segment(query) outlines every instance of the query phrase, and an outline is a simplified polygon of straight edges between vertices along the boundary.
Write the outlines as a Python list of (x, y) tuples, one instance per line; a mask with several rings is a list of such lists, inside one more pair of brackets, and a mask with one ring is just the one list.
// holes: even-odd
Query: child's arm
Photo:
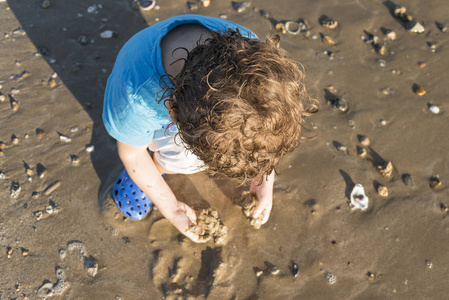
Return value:
[(118, 153), (130, 177), (138, 186), (153, 202), (164, 216), (182, 233), (195, 242), (203, 242), (208, 241), (199, 235), (204, 229), (196, 225), (195, 230), (196, 234), (189, 230), (189, 225), (195, 224), (196, 220), (196, 215), (192, 208), (182, 202), (178, 201), (170, 188), (162, 177), (153, 160), (146, 150), (147, 146), (134, 146), (117, 141)]
[(264, 224), (268, 221), (272, 207), (273, 199), (273, 191), (275, 172), (274, 174), (274, 170), (268, 177), (269, 178), (264, 177), (261, 184), (260, 179), (253, 180), (250, 187), (250, 192), (256, 195), (258, 202), (257, 206), (254, 210), (252, 217), (254, 218), (258, 218), (262, 215), (262, 219), (261, 223)]

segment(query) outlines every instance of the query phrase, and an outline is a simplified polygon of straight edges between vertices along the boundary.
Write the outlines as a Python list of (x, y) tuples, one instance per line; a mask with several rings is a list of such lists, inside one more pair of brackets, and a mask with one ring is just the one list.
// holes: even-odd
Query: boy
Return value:
[[(258, 204), (253, 214), (254, 218), (262, 217), (262, 224), (267, 222), (271, 210), (275, 168), (284, 154), (290, 152), (298, 146), (303, 117), (312, 114), (317, 108), (316, 104), (309, 98), (302, 83), (303, 75), (296, 64), (279, 46), (279, 35), (264, 42), (260, 41), (255, 34), (245, 28), (226, 20), (196, 15), (182, 15), (165, 20), (138, 33), (127, 42), (119, 54), (106, 88), (103, 118), (107, 130), (117, 141), (118, 153), (131, 179), (153, 202), (164, 216), (181, 232), (195, 242), (205, 242), (201, 235), (202, 228), (195, 224), (196, 218), (195, 212), (186, 204), (178, 201), (162, 177), (162, 173), (175, 173), (190, 174), (203, 170), (219, 173), (251, 183), (250, 190), (258, 198)], [(154, 153), (153, 158), (148, 154), (147, 148)]]

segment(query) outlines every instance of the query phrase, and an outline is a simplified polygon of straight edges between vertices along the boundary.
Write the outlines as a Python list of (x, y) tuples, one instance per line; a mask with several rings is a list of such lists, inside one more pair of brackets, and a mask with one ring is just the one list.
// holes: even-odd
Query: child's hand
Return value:
[(201, 235), (204, 233), (204, 229), (197, 225), (196, 224), (196, 214), (194, 210), (183, 202), (177, 201), (177, 209), (175, 213), (169, 219), (171, 222), (177, 229), (191, 240), (197, 243), (201, 243), (206, 242), (211, 238), (210, 236), (206, 238)]
[(252, 216), (254, 219), (261, 218), (261, 224), (265, 224), (268, 221), (272, 207), (273, 199), (274, 171), (268, 177), (268, 181), (265, 177), (260, 185), (260, 179), (253, 180), (250, 187), (250, 192), (256, 195), (258, 203), (253, 212)]

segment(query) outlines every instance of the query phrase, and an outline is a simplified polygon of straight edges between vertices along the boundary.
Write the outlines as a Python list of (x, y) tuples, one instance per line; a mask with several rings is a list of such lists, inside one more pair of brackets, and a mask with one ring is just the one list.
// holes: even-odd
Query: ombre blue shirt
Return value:
[(183, 15), (170, 18), (145, 29), (133, 36), (123, 47), (118, 55), (112, 72), (108, 79), (104, 98), (103, 119), (106, 128), (109, 134), (118, 141), (135, 146), (145, 146), (166, 134), (166, 126), (171, 122), (168, 111), (162, 102), (158, 103), (157, 94), (162, 90), (161, 85), (169, 86), (170, 82), (167, 77), (160, 77), (166, 74), (163, 67), (160, 44), (161, 40), (169, 31), (182, 24), (199, 24), (211, 30), (224, 32), (229, 28), (234, 30), (238, 28), (242, 35), (252, 39), (258, 37), (248, 29), (223, 19), (196, 15)]

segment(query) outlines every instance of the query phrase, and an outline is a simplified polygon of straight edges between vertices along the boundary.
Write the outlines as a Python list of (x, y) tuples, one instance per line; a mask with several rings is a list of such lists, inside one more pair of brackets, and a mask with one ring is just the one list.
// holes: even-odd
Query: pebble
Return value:
[(60, 134), (60, 140), (67, 143), (71, 142), (71, 138), (68, 137), (64, 135)]
[(35, 133), (36, 131), (36, 136), (40, 139), (45, 135), (45, 131), (43, 129), (37, 128), (36, 127)]
[(350, 200), (351, 204), (350, 205), (352, 209), (359, 209), (363, 211), (365, 211), (368, 207), (369, 199), (365, 194), (364, 187), (360, 184), (356, 184), (353, 189), (350, 196)]
[(379, 121), (381, 125), (386, 126), (387, 125), (387, 121), (383, 119), (380, 119)]
[(80, 159), (77, 155), (71, 154), (70, 156), (72, 165), (76, 166), (79, 165), (80, 161)]
[(445, 33), (447, 30), (447, 26), (445, 24), (437, 22), (435, 22), (436, 25), (441, 32)]
[(388, 162), (387, 164), (383, 166), (381, 165), (377, 166), (377, 169), (381, 175), (387, 178), (391, 178), (393, 174), (393, 166), (391, 162)]
[(51, 4), (49, 0), (44, 0), (41, 5), (41, 8), (46, 9), (51, 6), (49, 5)]
[(36, 166), (37, 175), (39, 178), (43, 178), (45, 177), (47, 173), (47, 169), (40, 163), (39, 162)]
[(234, 9), (235, 10), (239, 13), (246, 11), (251, 5), (251, 2), (246, 1), (244, 2), (232, 2), (232, 5)]
[(436, 189), (442, 186), (442, 182), (439, 177), (439, 175), (434, 175), (430, 178), (430, 182), (429, 184), (430, 188), (435, 189)]
[(383, 197), (388, 197), (388, 190), (386, 186), (380, 185), (379, 185), (377, 189), (378, 194)]
[(86, 152), (90, 153), (94, 151), (95, 150), (95, 146), (93, 145), (89, 145), (91, 144), (85, 146), (85, 148)]
[(435, 105), (430, 105), (429, 103), (428, 107), (430, 111), (434, 114), (438, 114), (440, 113), (440, 109), (439, 107)]
[(201, 0), (201, 2), (202, 6), (207, 8), (208, 7), (210, 6), (211, 1), (209, 0)]
[(100, 37), (103, 39), (110, 39), (111, 37), (115, 37), (116, 35), (116, 33), (114, 31), (110, 30), (106, 30), (101, 33), (100, 32)]
[(79, 43), (84, 46), (85, 44), (86, 46), (89, 42), (89, 38), (87, 36), (83, 35), (79, 37), (78, 40)]
[(402, 175), (402, 180), (405, 185), (411, 188), (414, 188), (414, 183), (413, 179), (411, 175), (407, 173), (406, 173)]
[(14, 181), (12, 181), (10, 188), (10, 194), (11, 198), (16, 198), (20, 195), (21, 189), (21, 187), (19, 183)]
[(197, 3), (189, 2), (187, 2), (188, 9), (192, 11), (197, 10), (199, 9), (197, 8), (199, 8)]
[(333, 273), (329, 272), (326, 272), (324, 275), (327, 281), (331, 284), (335, 284), (336, 282), (336, 277)]

